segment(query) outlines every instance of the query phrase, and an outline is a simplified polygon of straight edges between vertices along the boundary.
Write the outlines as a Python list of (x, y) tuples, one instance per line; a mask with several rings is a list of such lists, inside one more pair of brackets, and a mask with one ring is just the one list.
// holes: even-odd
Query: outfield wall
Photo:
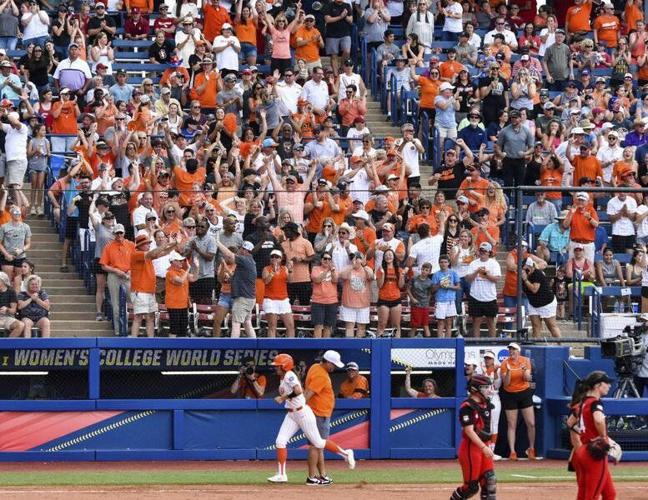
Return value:
[[(464, 359), (480, 359), (485, 349), (494, 349), (501, 361), (507, 354), (506, 348), (486, 345), (465, 347), (462, 339), (239, 339), (5, 339), (0, 347), (0, 460), (82, 460), (271, 459), (275, 457), (274, 440), (286, 412), (272, 400), (278, 383), (269, 362), (279, 351), (292, 354), (298, 365), (309, 366), (327, 349), (338, 349), (344, 362), (355, 361), (370, 381), (370, 397), (363, 400), (337, 399), (330, 436), (342, 446), (355, 449), (358, 458), (455, 458), (460, 435), (457, 412), (465, 394)], [(611, 362), (597, 359), (595, 350), (590, 352), (592, 359), (576, 362), (568, 359), (568, 348), (544, 347), (524, 347), (524, 354), (532, 357), (538, 394), (545, 400), (538, 413), (538, 452), (561, 457), (560, 420), (566, 411), (565, 396), (570, 390), (567, 365), (575, 363), (582, 374), (600, 366), (611, 371)], [(268, 379), (264, 399), (235, 399), (229, 388), (245, 358), (255, 358), (258, 372)], [(442, 397), (430, 399), (403, 397), (404, 368), (413, 367), (413, 386), (419, 385), (425, 377), (436, 379)], [(609, 411), (648, 411), (645, 400), (605, 403)], [(289, 444), (291, 458), (305, 458), (307, 444), (302, 434), (297, 434)], [(499, 452), (505, 453), (505, 422), (501, 420)], [(342, 369), (331, 375), (336, 389), (345, 376)], [(523, 432), (519, 433), (518, 453), (526, 449)], [(634, 452), (634, 459), (648, 459), (645, 452)]]

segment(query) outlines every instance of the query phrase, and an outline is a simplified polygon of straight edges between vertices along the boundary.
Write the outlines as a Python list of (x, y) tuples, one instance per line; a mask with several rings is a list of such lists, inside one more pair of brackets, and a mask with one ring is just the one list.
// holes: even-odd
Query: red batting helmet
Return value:
[(480, 374), (475, 374), (477, 375), (473, 375), (468, 383), (468, 387), (470, 392), (480, 392), (480, 389), (483, 387), (492, 385), (492, 381), (488, 376)]
[(281, 353), (274, 357), (272, 364), (275, 366), (279, 366), (286, 372), (290, 370), (294, 367), (294, 360), (289, 354)]

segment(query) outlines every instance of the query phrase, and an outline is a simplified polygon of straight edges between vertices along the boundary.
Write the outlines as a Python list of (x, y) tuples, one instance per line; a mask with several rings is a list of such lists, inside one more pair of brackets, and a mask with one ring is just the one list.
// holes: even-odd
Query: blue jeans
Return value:
[(0, 37), (0, 48), (8, 50), (15, 50), (17, 46), (17, 41), (18, 41), (16, 37), (10, 37), (2, 36), (4, 37)]
[(37, 37), (22, 41), (22, 46), (26, 49), (28, 45), (32, 43), (36, 46), (44, 47), (45, 43), (51, 38), (48, 35), (46, 36)]

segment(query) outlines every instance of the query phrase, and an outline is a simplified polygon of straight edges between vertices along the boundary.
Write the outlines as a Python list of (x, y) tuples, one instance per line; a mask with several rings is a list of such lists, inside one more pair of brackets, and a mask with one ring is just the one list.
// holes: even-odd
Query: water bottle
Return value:
[(617, 300), (615, 300), (613, 308), (613, 312), (615, 313), (619, 313), (620, 311), (620, 302)]
[(625, 303), (623, 301), (619, 301), (619, 311), (620, 313), (624, 313), (625, 311)]

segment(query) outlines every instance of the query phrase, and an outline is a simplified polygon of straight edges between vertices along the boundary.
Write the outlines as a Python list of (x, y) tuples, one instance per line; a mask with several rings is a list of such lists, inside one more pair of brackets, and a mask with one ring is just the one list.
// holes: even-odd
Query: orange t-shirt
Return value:
[(130, 8), (128, 9), (138, 8), (144, 13), (153, 12), (153, 0), (126, 0), (126, 5)]
[[(323, 220), (333, 214), (329, 203), (326, 198), (322, 199), (321, 193), (319, 198), (323, 204), (321, 208), (315, 207), (308, 215), (308, 223), (305, 227), (306, 231), (310, 233), (318, 233), (322, 228)], [(308, 194), (306, 198), (306, 203), (313, 203), (313, 198), (312, 194)]]
[(306, 390), (312, 391), (314, 394), (307, 402), (316, 416), (325, 417), (331, 417), (335, 403), (335, 398), (329, 373), (319, 364), (314, 364), (308, 371), (305, 383)]
[(181, 73), (184, 77), (184, 81), (187, 82), (190, 80), (190, 76), (188, 70), (181, 66), (176, 67), (171, 67), (165, 70), (161, 78), (159, 83), (160, 87), (166, 86), (169, 81), (172, 74), (177, 73)]
[(302, 59), (307, 63), (311, 63), (320, 59), (320, 49), (319, 42), (314, 40), (319, 34), (321, 38), (320, 32), (316, 28), (308, 29), (305, 27), (301, 27), (294, 33), (295, 41), (301, 41), (312, 40), (304, 46), (297, 46), (295, 52), (296, 59)]
[(220, 35), (223, 24), (227, 23), (231, 24), (231, 20), (227, 10), (223, 7), (216, 8), (211, 4), (204, 3), (202, 9), (203, 9), (204, 23), (203, 33), (206, 40), (212, 43), (216, 36)]
[(642, 11), (634, 4), (626, 4), (624, 15), (627, 31), (636, 30), (636, 24), (638, 20), (643, 20), (644, 16)]
[(591, 205), (584, 208), (582, 212), (579, 208), (573, 215), (570, 227), (570, 240), (577, 241), (594, 242), (596, 229), (589, 222), (584, 215), (584, 212), (587, 211), (591, 214), (593, 219), (597, 221), (599, 220), (596, 210)]
[(442, 82), (430, 79), (426, 77), (419, 77), (417, 81), (420, 88), (420, 107), (424, 109), (435, 109), (435, 99), (439, 93), (439, 87)]
[[(553, 186), (560, 187), (562, 184), (562, 180), (563, 174), (557, 169), (543, 169), (540, 174), (540, 182), (542, 186)], [(545, 193), (547, 199), (561, 199), (562, 195), (560, 191), (549, 191)]]
[(297, 257), (303, 261), (299, 262), (293, 262), (293, 271), (288, 277), (288, 283), (302, 283), (310, 281), (309, 272), (309, 264), (303, 260), (314, 255), (314, 250), (312, 244), (305, 238), (299, 237), (295, 240), (284, 240), (281, 245), (287, 260)]
[(203, 166), (199, 168), (192, 174), (179, 167), (175, 167), (173, 171), (175, 179), (175, 186), (179, 193), (179, 204), (182, 206), (190, 206), (191, 198), (193, 195), (193, 184), (197, 183), (202, 185), (204, 183), (206, 176), (206, 170)]
[(580, 5), (574, 5), (567, 10), (566, 17), (566, 25), (568, 22), (568, 30), (570, 33), (581, 32), (587, 32), (591, 31), (590, 20), (592, 5), (591, 0), (587, 0)]
[(196, 90), (206, 82), (206, 76), (204, 72), (198, 73), (195, 77), (193, 86), (191, 90), (191, 98), (199, 101), (202, 107), (207, 108), (215, 108), (217, 104), (217, 84), (218, 80), (216, 72), (212, 71), (209, 76), (209, 79), (201, 94)]
[[(283, 300), (288, 298), (287, 284), (288, 276), (287, 268), (284, 266), (280, 266), (279, 271), (275, 274), (270, 282), (265, 284), (264, 293), (264, 298), (274, 300)], [(263, 271), (272, 272), (272, 266), (266, 266)]]
[(591, 155), (584, 158), (579, 155), (573, 157), (571, 163), (574, 168), (573, 175), (573, 182), (575, 186), (581, 178), (588, 177), (594, 181), (597, 177), (603, 177), (603, 173), (600, 161), (595, 156)]
[[(364, 268), (356, 269), (351, 268), (348, 272), (348, 279), (344, 280), (341, 304), (346, 307), (358, 309), (364, 308), (370, 306), (370, 284), (371, 280), (367, 278), (366, 272)], [(353, 287), (350, 285), (353, 281)]]
[(153, 116), (151, 111), (150, 106), (140, 106), (134, 113), (133, 118), (128, 124), (128, 130), (133, 131), (145, 132), (149, 133), (148, 128)]
[(511, 358), (507, 358), (500, 366), (500, 372), (503, 380), (509, 371), (511, 371), (510, 382), (505, 391), (511, 393), (521, 392), (527, 390), (529, 387), (529, 382), (524, 380), (524, 373), (521, 367), (525, 366), (530, 374), (532, 371), (532, 365), (529, 359), (520, 355), (517, 362), (513, 362)]
[(453, 79), (459, 72), (466, 68), (462, 64), (455, 60), (456, 61), (447, 60), (439, 65), (440, 74), (441, 78), (446, 78)]
[(613, 168), (612, 177), (617, 185), (620, 184), (621, 179), (620, 178), (620, 173), (624, 170), (630, 169), (636, 172), (632, 164), (621, 160), (614, 162)]
[[(398, 280), (394, 267), (389, 268), (388, 266), (386, 276), (383, 285), (379, 290), (379, 299), (387, 301), (393, 301), (400, 300), (401, 294), (398, 284)], [(376, 279), (384, 274), (382, 267), (376, 270)]]
[(613, 15), (604, 14), (597, 17), (594, 21), (593, 27), (597, 32), (597, 36), (599, 41), (607, 42), (608, 49), (617, 47), (621, 24), (618, 18)]
[(71, 134), (76, 135), (78, 132), (77, 118), (75, 115), (75, 107), (76, 105), (74, 101), (68, 101), (65, 103), (60, 101), (52, 103), (51, 111), (52, 113), (61, 109), (61, 112), (58, 118), (53, 118), (52, 127), (52, 133), (59, 134)]
[[(505, 280), (503, 289), (502, 294), (508, 296), (517, 296), (517, 270), (506, 270), (505, 276)], [(514, 259), (516, 265), (518, 261), (517, 254), (517, 249), (513, 249), (510, 253)], [(528, 252), (524, 252), (523, 258), (526, 259), (529, 254)]]
[(359, 399), (365, 398), (369, 396), (369, 384), (367, 378), (359, 374), (352, 380), (347, 379), (342, 382), (340, 386), (340, 397), (344, 398)]
[(131, 277), (131, 291), (154, 294), (156, 289), (156, 280), (154, 267), (151, 259), (146, 259), (145, 256), (146, 252), (138, 250), (133, 250), (130, 257)]
[(115, 154), (111, 150), (103, 156), (99, 156), (96, 152), (96, 147), (90, 159), (90, 164), (92, 168), (95, 177), (99, 176), (99, 166), (102, 162), (110, 167), (114, 167), (117, 158)]
[[(483, 207), (483, 197), (485, 197), (487, 190), (490, 184), (488, 180), (480, 177), (477, 181), (474, 181), (468, 177), (462, 181), (459, 187), (459, 190), (463, 191), (464, 195), (470, 199), (475, 201), (477, 204), (469, 204), (468, 208), (470, 212), (476, 212)], [(475, 196), (475, 193), (481, 194), (482, 197)]]
[[(236, 268), (236, 263), (227, 264), (225, 261), (221, 261), (219, 268), (219, 273), (221, 268), (225, 268), (226, 271), (232, 276)], [(225, 293), (227, 294), (231, 293), (231, 278), (221, 282), (221, 293)]]
[(239, 39), (240, 43), (248, 43), (252, 45), (256, 45), (257, 35), (257, 27), (256, 22), (252, 19), (248, 19), (248, 23), (242, 22), (236, 23), (234, 24), (236, 36)]
[(431, 213), (427, 216), (422, 214), (418, 214), (414, 216), (408, 220), (407, 229), (408, 233), (413, 233), (418, 230), (418, 226), (424, 223), (428, 224), (430, 230), (430, 234), (437, 234), (439, 229), (437, 221), (435, 216)]
[[(356, 231), (356, 237), (352, 242), (358, 249), (361, 253), (366, 254), (370, 247), (374, 246), (377, 236), (375, 230), (369, 227), (365, 227), (363, 230), (359, 230), (356, 226), (355, 233)], [(360, 232), (367, 243), (366, 246), (359, 238)]]
[(319, 304), (337, 304), (338, 298), (337, 285), (332, 282), (331, 276), (327, 275), (322, 281), (318, 283), (313, 280), (313, 278), (318, 277), (324, 272), (324, 267), (317, 266), (313, 268), (311, 274), (312, 290), (311, 302)]
[(115, 105), (107, 106), (103, 113), (102, 117), (97, 119), (97, 131), (99, 135), (103, 135), (108, 128), (114, 126), (115, 122), (115, 118), (118, 111), (117, 107)]
[(131, 269), (131, 253), (135, 251), (135, 246), (133, 242), (126, 240), (120, 242), (113, 240), (104, 247), (100, 261), (100, 265), (105, 265), (119, 269), (120, 271), (127, 272)]
[(165, 281), (165, 304), (168, 309), (186, 309), (189, 305), (189, 281), (185, 280), (181, 285), (175, 284), (172, 280), (183, 275), (185, 271), (182, 269), (177, 270), (172, 266), (170, 266), (166, 274)]
[[(481, 232), (478, 227), (473, 227), (471, 230), (474, 240), (475, 247), (479, 247), (480, 244), (484, 242), (490, 242), (482, 230)], [(499, 226), (486, 226), (486, 232), (493, 238), (496, 243), (500, 241), (500, 233)]]

